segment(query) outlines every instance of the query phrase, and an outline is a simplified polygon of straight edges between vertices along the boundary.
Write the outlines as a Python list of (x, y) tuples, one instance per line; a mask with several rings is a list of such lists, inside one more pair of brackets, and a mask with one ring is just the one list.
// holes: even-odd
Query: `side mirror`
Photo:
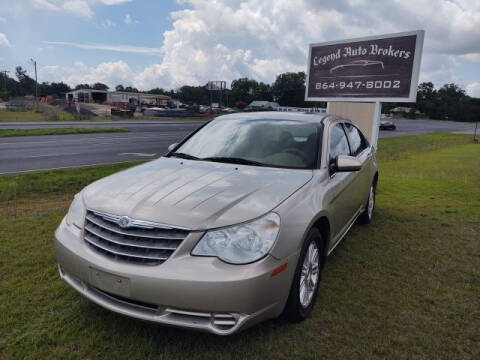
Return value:
[(178, 143), (174, 143), (168, 146), (168, 151), (170, 152), (174, 150), (178, 145)]
[(360, 161), (354, 157), (345, 155), (340, 155), (336, 157), (336, 162), (335, 171), (338, 172), (346, 172), (357, 171), (361, 169), (362, 165), (361, 161)]

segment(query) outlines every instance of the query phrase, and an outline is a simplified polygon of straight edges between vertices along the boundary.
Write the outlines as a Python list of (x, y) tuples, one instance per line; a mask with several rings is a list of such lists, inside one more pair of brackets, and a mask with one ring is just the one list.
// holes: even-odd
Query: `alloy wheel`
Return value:
[(372, 185), (370, 189), (370, 191), (368, 203), (368, 218), (371, 219), (372, 219), (374, 207), (375, 201), (375, 193), (373, 185)]
[(316, 289), (318, 285), (319, 277), (319, 253), (317, 245), (315, 241), (312, 241), (309, 245), (308, 249), (305, 255), (301, 270), (300, 283), (299, 299), (302, 306), (305, 308), (309, 306), (315, 293)]

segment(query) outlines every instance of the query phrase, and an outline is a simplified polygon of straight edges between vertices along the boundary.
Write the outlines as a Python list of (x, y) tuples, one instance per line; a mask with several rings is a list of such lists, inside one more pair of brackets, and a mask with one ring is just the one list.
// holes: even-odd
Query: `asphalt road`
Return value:
[[(153, 123), (121, 122), (70, 123), (62, 126), (68, 127), (77, 126), (85, 127), (90, 126), (119, 126), (130, 129), (129, 133), (117, 133), (66, 135), (11, 137), (0, 138), (0, 174), (21, 172), (34, 170), (63, 168), (138, 160), (148, 160), (158, 157), (166, 152), (169, 145), (180, 140), (202, 124), (202, 121), (162, 122), (154, 121)], [(60, 127), (58, 123), (31, 124), (27, 123), (9, 125), (0, 123), (0, 128), (21, 128)]]
[[(46, 169), (63, 168), (137, 160), (147, 160), (157, 158), (167, 151), (169, 145), (180, 140), (203, 123), (202, 121), (135, 121), (95, 122), (70, 122), (61, 124), (57, 122), (39, 123), (0, 123), (0, 129), (5, 128), (71, 127), (108, 126), (118, 126), (130, 129), (129, 133), (115, 133), (68, 135), (14, 137), (0, 138), (0, 174)], [(396, 120), (397, 131), (380, 131), (380, 137), (418, 134), (432, 132), (462, 132), (467, 133), (473, 130), (474, 124), (444, 121), (420, 120)]]
[(396, 131), (380, 131), (379, 137), (383, 137), (407, 135), (421, 134), (425, 133), (438, 132), (473, 133), (475, 124), (471, 123), (447, 121), (430, 120), (414, 119), (416, 120), (403, 119), (399, 120), (392, 120), (397, 127)]

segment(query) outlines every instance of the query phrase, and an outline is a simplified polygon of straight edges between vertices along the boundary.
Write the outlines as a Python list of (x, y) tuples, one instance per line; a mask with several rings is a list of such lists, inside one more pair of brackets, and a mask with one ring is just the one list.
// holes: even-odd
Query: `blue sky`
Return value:
[[(117, 45), (129, 45), (141, 47), (161, 48), (163, 40), (163, 32), (171, 27), (172, 21), (170, 17), (171, 12), (180, 9), (174, 1), (137, 1), (127, 2), (114, 6), (99, 4), (91, 7), (94, 13), (90, 18), (67, 13), (46, 10), (41, 8), (3, 14), (0, 8), (0, 14), (6, 21), (0, 22), (0, 31), (8, 34), (9, 41), (12, 45), (11, 49), (0, 48), (1, 63), (12, 71), (17, 64), (29, 68), (29, 59), (33, 57), (38, 61), (39, 65), (67, 65), (79, 61), (91, 66), (104, 62), (123, 60), (130, 64), (133, 69), (141, 70), (150, 63), (158, 61), (162, 54), (144, 55), (140, 56), (136, 53), (82, 49), (69, 46), (54, 46), (46, 42), (58, 42), (93, 43)], [(125, 24), (125, 18), (129, 15), (131, 19), (131, 24)]]
[(13, 76), (15, 66), (19, 65), (32, 72), (30, 58), (37, 59), (39, 70), (39, 81), (64, 81), (72, 85), (82, 82), (102, 81), (113, 87), (120, 83), (147, 90), (154, 87), (174, 88), (184, 84), (203, 84), (209, 80), (231, 80), (245, 76), (268, 82), (273, 82), (277, 74), (287, 71), (305, 71), (308, 43), (419, 29), (426, 29), (426, 35), (421, 75), (421, 81), (432, 81), (437, 87), (450, 81), (459, 84), (472, 95), (480, 97), (480, 1), (476, 0), (325, 0), (166, 0), (158, 1), (134, 0), (0, 0), (0, 70), (9, 70)]

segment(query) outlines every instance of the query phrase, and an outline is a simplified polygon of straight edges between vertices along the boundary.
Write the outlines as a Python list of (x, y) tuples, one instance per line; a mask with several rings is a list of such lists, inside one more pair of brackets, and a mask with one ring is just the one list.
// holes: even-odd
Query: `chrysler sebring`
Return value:
[(160, 158), (101, 179), (87, 186), (75, 196), (67, 214), (55, 232), (55, 252), (61, 278), (88, 299), (112, 311), (139, 319), (226, 335), (239, 331), (263, 320), (283, 315), (291, 321), (302, 321), (308, 317), (314, 306), (323, 267), (327, 258), (355, 222), (370, 223), (373, 214), (378, 176), (375, 151), (358, 128), (350, 121), (330, 115), (259, 112), (224, 115), (210, 121), (180, 142), (169, 147), (169, 152)]

